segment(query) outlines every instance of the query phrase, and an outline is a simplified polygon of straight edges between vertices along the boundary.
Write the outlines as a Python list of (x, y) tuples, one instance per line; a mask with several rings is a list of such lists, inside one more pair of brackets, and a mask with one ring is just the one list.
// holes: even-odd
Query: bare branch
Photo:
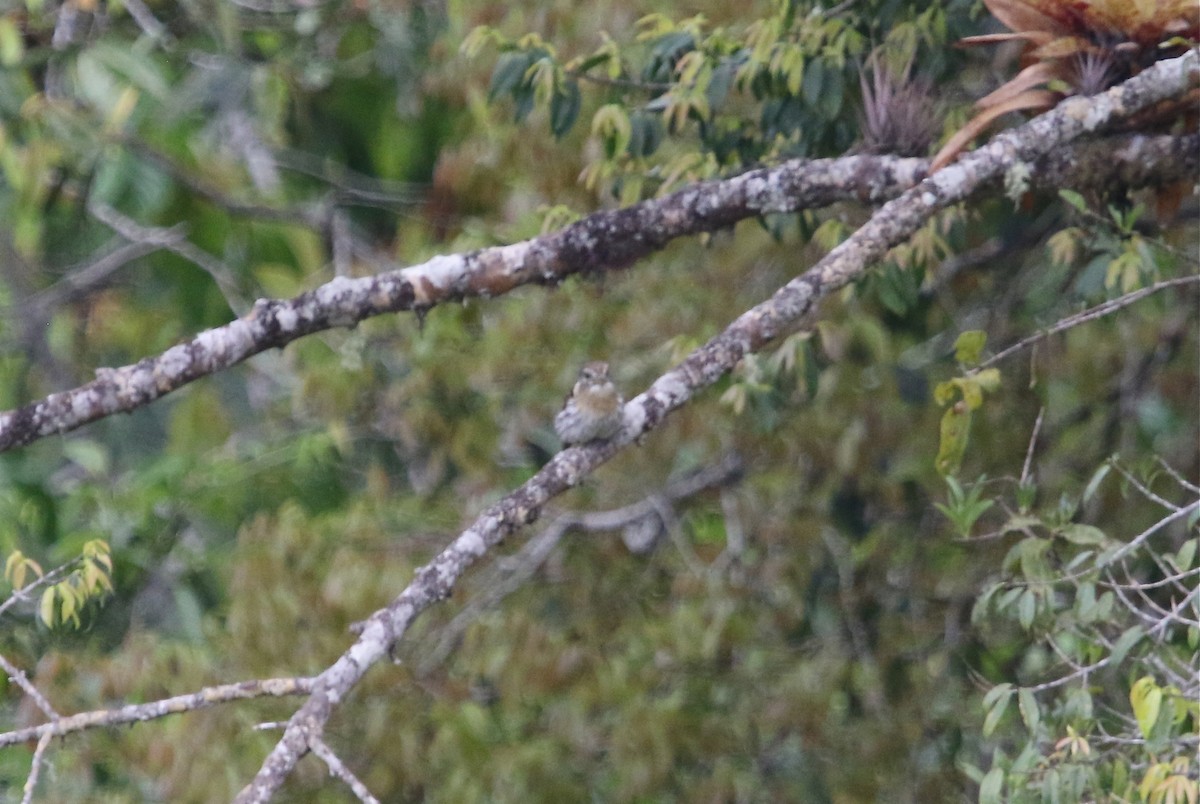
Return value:
[(1052, 335), (1107, 316), (1161, 291), (1190, 284), (1200, 284), (1200, 275), (1191, 275), (1162, 281), (1099, 304), (1088, 309), (1060, 320), (1050, 327), (1030, 335), (980, 363), (971, 373), (976, 373), (997, 363), (1008, 357), (1029, 347)]
[(102, 223), (108, 226), (133, 244), (142, 244), (160, 247), (178, 255), (198, 266), (210, 276), (221, 291), (233, 310), (246, 310), (249, 306), (241, 297), (231, 269), (219, 260), (187, 240), (181, 224), (167, 229), (143, 226), (106, 205), (92, 200), (88, 208), (90, 214)]
[(312, 752), (325, 763), (329, 769), (331, 774), (345, 783), (360, 801), (370, 804), (379, 804), (379, 801), (368, 789), (345, 765), (341, 760), (323, 740), (316, 738), (312, 745)]
[(1029, 442), (1025, 459), (1019, 481), (1020, 486), (1025, 484), (1029, 481), (1031, 466), (1037, 441), (1043, 421), (1045, 410), (1044, 406), (1040, 408), (1033, 427)]
[(665, 507), (713, 487), (723, 487), (732, 483), (741, 475), (743, 468), (741, 458), (735, 454), (729, 454), (715, 464), (672, 482), (659, 492), (632, 504), (606, 511), (564, 514), (524, 544), (518, 553), (503, 562), (505, 566), (497, 568), (497, 574), (503, 573), (505, 577), (481, 583), (485, 591), (467, 603), (443, 629), (434, 647), (423, 654), (418, 673), (424, 675), (443, 662), (454, 649), (465, 631), (485, 611), (495, 606), (529, 580), (544, 563), (565, 534), (575, 529), (591, 532), (606, 532), (621, 529), (646, 518), (660, 516), (658, 506)]
[(31, 764), (31, 768), (23, 789), (22, 804), (28, 804), (33, 801), (33, 794), (40, 776), (40, 772), (46, 750), (53, 736), (47, 733), (40, 738), (36, 747)]
[(13, 682), (17, 684), (34, 702), (37, 707), (49, 718), (54, 719), (60, 717), (49, 702), (35, 686), (29, 681), (24, 671), (14, 665), (4, 656), (0, 654), (0, 666)]
[(145, 704), (129, 705), (117, 709), (86, 712), (59, 718), (48, 723), (0, 734), (0, 748), (44, 737), (57, 737), (88, 729), (146, 721), (184, 712), (193, 711), (226, 702), (269, 696), (277, 697), (308, 694), (314, 690), (316, 678), (279, 678), (247, 681), (205, 688), (197, 692), (173, 697)]
[[(154, 357), (116, 369), (100, 368), (95, 381), (0, 414), (0, 453), (52, 434), (67, 432), (106, 416), (133, 411), (199, 378), (230, 367), (254, 355), (326, 329), (353, 326), (363, 320), (387, 313), (407, 311), (422, 313), (438, 305), (471, 297), (491, 298), (530, 283), (555, 284), (574, 274), (621, 269), (660, 249), (676, 238), (724, 229), (748, 218), (822, 207), (838, 201), (881, 202), (914, 185), (924, 174), (929, 160), (859, 155), (834, 159), (790, 161), (776, 167), (753, 170), (730, 179), (694, 185), (669, 196), (622, 209), (597, 213), (552, 234), (513, 244), (469, 253), (436, 257), (420, 265), (355, 279), (341, 277), (289, 300), (258, 300), (251, 311), (230, 324), (204, 332)], [(1155, 148), (1162, 140), (1127, 136), (1110, 140), (1106, 163), (1111, 171), (1125, 171), (1148, 181), (1165, 180), (1152, 171), (1136, 171), (1122, 160), (1139, 160), (1174, 152), (1173, 147)], [(299, 220), (324, 232), (329, 213), (315, 208)], [(1171, 181), (1188, 164), (1199, 159), (1195, 154), (1170, 161)], [(999, 173), (990, 173), (971, 182), (972, 192), (997, 181)], [(197, 183), (192, 189), (208, 198), (215, 191)], [(297, 212), (273, 210), (283, 219), (297, 220)], [(1021, 157), (1034, 162), (1043, 154), (1035, 149)], [(1074, 122), (1081, 129), (1090, 120)]]
[[(525, 484), (489, 507), (439, 555), (418, 571), (413, 581), (394, 601), (368, 618), (356, 643), (318, 677), (313, 694), (292, 717), (284, 733), (252, 781), (235, 799), (242, 804), (269, 800), (322, 731), (338, 705), (372, 665), (383, 659), (423, 610), (449, 596), (459, 577), (484, 554), (512, 533), (535, 521), (547, 500), (573, 486), (637, 438), (660, 425), (666, 415), (721, 378), (743, 358), (810, 315), (822, 299), (861, 276), (892, 247), (907, 239), (936, 212), (968, 197), (1018, 163), (1031, 163), (1078, 137), (1164, 99), (1182, 93), (1200, 74), (1200, 51), (1190, 51), (1180, 58), (1161, 61), (1118, 87), (1090, 98), (1069, 98), (1052, 111), (1003, 134), (886, 204), (859, 230), (808, 271), (747, 312), (625, 406), (625, 428), (611, 442), (572, 447), (561, 452)], [(610, 242), (608, 251), (597, 253), (593, 244), (568, 239), (556, 256), (602, 256), (601, 265), (621, 265), (663, 235), (653, 228), (639, 227), (637, 243)], [(519, 263), (496, 277), (505, 291), (515, 276), (525, 277), (531, 269), (527, 261), (541, 244), (531, 240), (514, 253), (498, 250)], [(746, 194), (777, 193), (761, 170), (740, 177)], [(715, 224), (713, 207), (700, 198), (683, 207), (707, 225)], [(655, 207), (643, 205), (609, 214), (612, 228), (620, 227), (624, 215), (637, 215)], [(548, 239), (577, 237), (598, 219), (592, 217)], [(463, 258), (450, 257), (438, 268), (459, 275)], [(717, 194), (725, 183), (700, 186)], [(698, 188), (691, 188), (671, 198), (686, 199)], [(542, 261), (553, 273), (558, 263)]]

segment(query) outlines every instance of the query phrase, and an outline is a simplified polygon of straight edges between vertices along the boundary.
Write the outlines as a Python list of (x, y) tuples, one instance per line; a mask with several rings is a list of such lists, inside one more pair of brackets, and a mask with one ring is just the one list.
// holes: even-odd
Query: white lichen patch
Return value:
[(624, 406), (622, 417), (622, 437), (631, 437), (641, 433), (645, 426), (646, 416), (644, 408), (638, 401), (643, 398), (639, 397)]
[(422, 264), (402, 269), (400, 273), (401, 278), (409, 282), (414, 291), (414, 301), (417, 306), (430, 306), (440, 301), (443, 293), (457, 283), (461, 278), (465, 269), (466, 262), (461, 255), (439, 255)]
[(358, 291), (366, 288), (370, 280), (357, 280), (344, 277), (337, 277), (316, 289), (314, 295), (317, 303), (332, 326), (352, 326), (357, 322), (358, 317), (354, 298)]
[(295, 330), (299, 322), (299, 316), (295, 308), (289, 305), (277, 311), (274, 319), (283, 332), (291, 332)]
[(182, 375), (192, 365), (192, 357), (191, 352), (186, 345), (177, 345), (165, 351), (156, 363), (154, 372), (155, 376), (156, 386), (162, 386), (164, 382), (169, 382)]
[(689, 397), (689, 389), (680, 372), (677, 370), (666, 373), (653, 384), (650, 393), (657, 397), (666, 397), (668, 401), (668, 406), (673, 408)]
[(472, 556), (477, 557), (483, 555), (486, 549), (486, 545), (483, 539), (473, 530), (467, 530), (458, 540), (458, 546), (460, 550)]
[(518, 272), (525, 267), (532, 245), (531, 241), (521, 241), (498, 249), (504, 272), (509, 275)]
[(1101, 102), (1100, 98), (1071, 97), (1062, 103), (1061, 108), (1066, 117), (1081, 124), (1085, 130), (1089, 132), (1093, 131), (1105, 122), (1109, 116), (1108, 104)]
[(203, 351), (203, 355), (197, 354), (193, 351), (194, 358), (203, 359), (216, 359), (224, 356), (229, 350), (229, 341), (233, 328), (239, 322), (234, 322), (227, 330), (207, 329), (194, 337), (194, 346)]
[(768, 177), (756, 176), (746, 181), (746, 192), (748, 197), (752, 199), (755, 207), (765, 212), (780, 212), (787, 211), (792, 203), (791, 195), (784, 186), (779, 174), (772, 174)]

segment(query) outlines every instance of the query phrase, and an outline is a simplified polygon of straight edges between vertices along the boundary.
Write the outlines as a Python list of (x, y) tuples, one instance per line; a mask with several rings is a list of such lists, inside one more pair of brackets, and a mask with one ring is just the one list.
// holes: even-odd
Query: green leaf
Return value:
[(1036, 737), (1037, 730), (1040, 720), (1040, 710), (1036, 698), (1030, 689), (1022, 687), (1018, 692), (1018, 700), (1019, 710), (1026, 726), (1032, 736)]
[(0, 19), (0, 65), (11, 68), (19, 64), (24, 55), (24, 43), (22, 35), (10, 17), (6, 16)]
[(1093, 474), (1084, 490), (1081, 500), (1081, 502), (1087, 503), (1095, 494), (1100, 484), (1106, 477), (1109, 473), (1111, 469), (1111, 465), (1107, 463), (1099, 467)]
[(1093, 700), (1091, 695), (1085, 687), (1076, 687), (1067, 693), (1063, 713), (1067, 720), (1079, 723), (1085, 723), (1093, 719)]
[(45, 589), (41, 597), (39, 608), (39, 616), (43, 623), (49, 627), (53, 627), (56, 623), (55, 615), (56, 611), (55, 605), (57, 596), (57, 585), (53, 585)]
[(550, 124), (553, 135), (557, 138), (561, 138), (572, 128), (578, 117), (581, 106), (581, 95), (577, 81), (568, 81), (552, 97), (550, 105)]
[(1004, 776), (1003, 769), (994, 766), (985, 776), (980, 786), (979, 799), (979, 804), (1002, 804), (1001, 794), (1003, 790)]
[(627, 151), (632, 157), (647, 157), (653, 155), (657, 150), (663, 138), (663, 127), (659, 116), (639, 111), (629, 116), (629, 133)]
[(963, 400), (970, 411), (978, 410), (982, 406), (983, 398), (983, 391), (978, 382), (973, 378), (961, 378), (956, 381), (963, 395)]
[(983, 727), (983, 734), (986, 738), (993, 733), (1011, 701), (1013, 691), (1010, 684), (1001, 684), (989, 691), (984, 700), (984, 705), (987, 710)]
[(492, 74), (488, 92), (489, 102), (504, 95), (513, 94), (518, 87), (523, 83), (526, 72), (536, 59), (534, 54), (521, 51), (511, 51), (500, 55)]
[(1059, 534), (1070, 543), (1087, 546), (1102, 545), (1106, 542), (1108, 538), (1104, 532), (1096, 527), (1084, 524), (1073, 523), (1063, 527)]
[(955, 405), (946, 410), (941, 420), (939, 450), (935, 462), (936, 470), (944, 476), (954, 474), (958, 471), (966, 451), (971, 418), (971, 414), (965, 405)]
[(802, 95), (805, 101), (809, 106), (816, 107), (820, 101), (825, 81), (826, 65), (824, 61), (817, 59), (808, 63), (802, 79)]
[(973, 375), (975, 380), (983, 391), (988, 392), (993, 392), (999, 389), (1001, 385), (1001, 374), (998, 368), (989, 368), (978, 372)]
[(1139, 729), (1146, 740), (1151, 739), (1151, 733), (1159, 715), (1163, 699), (1163, 691), (1150, 676), (1144, 676), (1136, 681), (1131, 688), (1130, 701)]
[(1086, 213), (1089, 211), (1087, 203), (1081, 194), (1075, 191), (1067, 189), (1061, 189), (1059, 192), (1060, 197), (1067, 203), (1082, 213)]
[(1121, 664), (1134, 645), (1144, 637), (1144, 629), (1140, 626), (1135, 625), (1127, 630), (1119, 637), (1114, 646), (1110, 655), (1110, 666), (1115, 668)]
[(1173, 562), (1177, 570), (1181, 572), (1185, 572), (1191, 569), (1195, 560), (1197, 545), (1197, 540), (1190, 539), (1185, 541), (1177, 552), (1174, 557)]
[(979, 330), (962, 332), (955, 341), (955, 359), (960, 363), (966, 366), (975, 366), (980, 362), (981, 356), (987, 340), (986, 332)]
[(1018, 621), (1024, 630), (1029, 630), (1032, 626), (1036, 616), (1037, 608), (1037, 602), (1036, 597), (1032, 590), (1026, 590), (1023, 591), (1019, 599), (1018, 606)]
[(826, 72), (826, 76), (823, 85), (818, 105), (818, 109), (824, 118), (829, 121), (835, 120), (840, 112), (843, 104), (845, 79), (842, 70), (831, 66)]

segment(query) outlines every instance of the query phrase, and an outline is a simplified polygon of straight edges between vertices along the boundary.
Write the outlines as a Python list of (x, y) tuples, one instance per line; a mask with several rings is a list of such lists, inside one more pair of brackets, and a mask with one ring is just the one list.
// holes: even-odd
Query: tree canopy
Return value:
[[(5, 5), (0, 18), (0, 542), (4, 559), (0, 790), (26, 800), (400, 800), (1195, 801), (1200, 798), (1198, 332), (1200, 13), (1194, 4), (968, 0), (654, 4), (191, 2), (68, 2)], [(581, 366), (603, 360), (626, 403), (617, 435), (563, 449), (552, 425)]]

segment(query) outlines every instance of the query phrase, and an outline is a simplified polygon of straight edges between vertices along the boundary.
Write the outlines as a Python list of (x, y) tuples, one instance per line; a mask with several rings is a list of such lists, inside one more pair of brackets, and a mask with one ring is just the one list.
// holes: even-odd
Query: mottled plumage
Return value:
[(610, 380), (607, 363), (597, 361), (584, 365), (580, 371), (579, 378), (567, 398), (563, 410), (558, 413), (554, 422), (555, 429), (565, 446), (584, 443), (598, 439), (608, 440), (620, 431), (623, 421), (623, 397)]

